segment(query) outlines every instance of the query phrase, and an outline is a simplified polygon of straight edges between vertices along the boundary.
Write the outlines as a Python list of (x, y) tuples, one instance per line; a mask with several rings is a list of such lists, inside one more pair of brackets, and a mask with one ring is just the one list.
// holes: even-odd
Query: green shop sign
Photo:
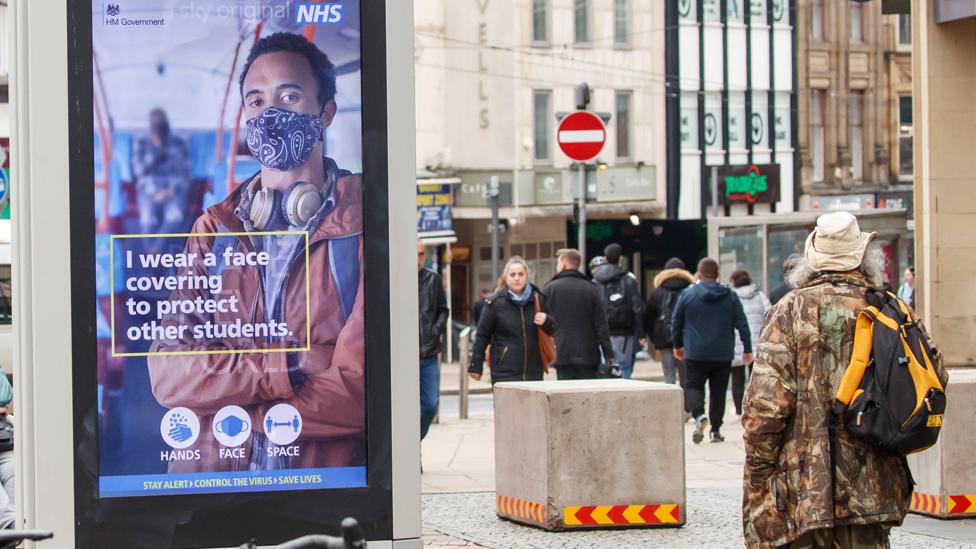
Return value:
[(777, 164), (744, 165), (722, 166), (718, 168), (718, 191), (722, 205), (730, 205), (740, 203), (750, 204), (763, 203), (776, 203), (779, 199), (779, 189), (780, 183), (779, 168)]

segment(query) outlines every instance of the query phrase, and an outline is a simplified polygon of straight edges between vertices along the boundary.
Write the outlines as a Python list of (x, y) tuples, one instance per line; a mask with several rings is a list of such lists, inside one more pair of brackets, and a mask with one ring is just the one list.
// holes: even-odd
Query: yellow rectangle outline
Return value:
[[(310, 352), (311, 330), (310, 305), (310, 244), (308, 231), (257, 231), (253, 232), (188, 233), (167, 233), (155, 234), (151, 233), (113, 234), (109, 234), (110, 242), (110, 319), (111, 341), (111, 357), (181, 356), (198, 355), (229, 355), (251, 353), (263, 354), (287, 352)], [(241, 236), (265, 236), (269, 235), (301, 235), (305, 237), (306, 274), (305, 278), (306, 294), (306, 346), (301, 348), (290, 348), (235, 350), (181, 351), (146, 353), (115, 353), (114, 300), (115, 293), (114, 286), (114, 239), (197, 237)]]

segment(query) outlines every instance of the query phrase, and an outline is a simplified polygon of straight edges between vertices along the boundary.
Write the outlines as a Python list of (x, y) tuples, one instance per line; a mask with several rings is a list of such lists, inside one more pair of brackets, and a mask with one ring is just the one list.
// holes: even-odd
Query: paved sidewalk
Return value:
[[(568, 548), (667, 547), (682, 548), (741, 547), (741, 479), (744, 456), (741, 427), (729, 399), (724, 427), (725, 443), (691, 443), (692, 422), (685, 425), (686, 481), (688, 489), (688, 525), (679, 529), (649, 529), (550, 533), (498, 519), (494, 513), (494, 430), (491, 394), (471, 396), (469, 420), (458, 419), (458, 396), (442, 395), (440, 424), (433, 425), (421, 448), (424, 471), (422, 476), (424, 536), (425, 547), (438, 548), (460, 547), (477, 548)], [(940, 521), (912, 515), (893, 533), (892, 546), (924, 549), (976, 547), (976, 520)]]

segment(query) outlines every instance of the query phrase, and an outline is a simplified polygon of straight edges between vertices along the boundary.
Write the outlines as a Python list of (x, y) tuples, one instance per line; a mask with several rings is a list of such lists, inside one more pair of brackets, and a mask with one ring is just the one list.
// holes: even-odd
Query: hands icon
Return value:
[(184, 408), (174, 408), (165, 414), (160, 426), (160, 432), (164, 440), (171, 448), (182, 449), (191, 446), (196, 440), (199, 433), (199, 421), (197, 417), (191, 410)]
[(192, 437), (192, 431), (186, 423), (178, 423), (169, 430), (169, 434), (172, 439), (178, 442), (183, 442)]

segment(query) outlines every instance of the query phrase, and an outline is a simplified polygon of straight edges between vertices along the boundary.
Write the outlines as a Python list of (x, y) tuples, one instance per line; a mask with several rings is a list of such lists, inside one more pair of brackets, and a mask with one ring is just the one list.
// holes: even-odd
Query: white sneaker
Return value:
[(709, 420), (706, 416), (702, 415), (696, 419), (695, 429), (692, 437), (693, 443), (697, 444), (701, 443), (704, 438), (704, 434), (707, 429), (709, 424)]

